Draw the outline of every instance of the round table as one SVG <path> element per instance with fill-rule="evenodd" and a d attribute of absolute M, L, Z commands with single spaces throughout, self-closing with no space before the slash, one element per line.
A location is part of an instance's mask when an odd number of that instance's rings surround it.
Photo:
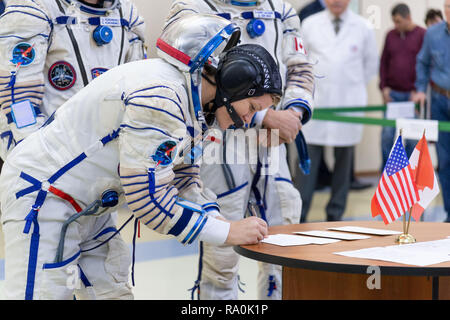
<path fill-rule="evenodd" d="M 235 246 L 234 250 L 242 256 L 263 262 L 281 265 L 283 270 L 283 278 L 282 293 L 283 299 L 433 299 L 450 299 L 450 261 L 424 267 L 420 267 L 378 260 L 354 258 L 333 254 L 336 252 L 349 251 L 367 248 L 394 245 L 397 235 L 382 236 L 370 235 L 370 239 L 345 241 L 322 245 L 309 245 L 285 247 L 263 243 L 243 246 Z M 310 223 L 269 227 L 269 234 L 291 234 L 296 231 L 326 230 L 332 227 L 355 226 L 399 231 L 403 231 L 403 221 L 398 221 L 386 226 L 382 221 L 341 221 L 339 222 L 330 222 Z M 450 223 L 415 222 L 411 221 L 409 232 L 419 242 L 446 239 L 450 234 Z M 380 288 L 372 286 L 376 270 L 379 270 Z"/>

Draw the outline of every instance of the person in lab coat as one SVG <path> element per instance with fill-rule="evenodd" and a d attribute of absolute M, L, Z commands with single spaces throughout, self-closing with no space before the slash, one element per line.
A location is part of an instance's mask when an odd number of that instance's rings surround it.
<path fill-rule="evenodd" d="M 350 0 L 325 0 L 327 9 L 305 19 L 302 25 L 302 32 L 306 49 L 315 65 L 315 74 L 318 78 L 316 82 L 315 103 L 318 107 L 338 107 L 363 106 L 367 104 L 368 100 L 366 87 L 369 81 L 378 73 L 379 59 L 374 30 L 367 20 L 352 12 L 348 7 Z M 301 222 L 306 221 L 314 191 L 319 167 L 319 160 L 326 146 L 334 147 L 334 157 L 335 163 L 333 173 L 331 191 L 331 197 L 326 208 L 326 221 L 333 221 L 340 220 L 345 211 L 347 195 L 350 185 L 352 160 L 355 146 L 362 140 L 363 125 L 338 122 L 313 120 L 304 126 L 304 134 L 306 139 L 311 160 L 311 175 L 304 175 L 300 172 L 299 187 L 303 202 Z M 352 116 L 362 115 L 353 111 Z"/>

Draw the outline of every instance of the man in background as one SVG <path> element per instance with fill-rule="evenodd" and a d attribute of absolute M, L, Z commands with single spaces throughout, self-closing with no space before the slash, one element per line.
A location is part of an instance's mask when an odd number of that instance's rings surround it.
<path fill-rule="evenodd" d="M 331 179 L 332 175 L 325 161 L 323 155 L 320 160 L 320 165 L 318 177 L 317 179 L 316 190 L 321 190 L 331 185 Z M 299 11 L 299 16 L 302 23 L 307 17 L 320 12 L 326 9 L 326 4 L 325 0 L 317 0 L 307 4 Z M 353 161 L 351 175 L 351 181 L 350 190 L 361 190 L 366 188 L 371 187 L 371 183 L 366 183 L 359 180 L 355 177 L 354 168 L 354 158 Z M 295 177 L 298 173 L 299 169 L 297 167 L 292 168 Z"/>
<path fill-rule="evenodd" d="M 386 37 L 380 64 L 380 82 L 379 86 L 382 93 L 384 103 L 410 101 L 415 88 L 416 72 L 415 70 L 416 58 L 422 46 L 423 40 L 426 30 L 416 25 L 411 18 L 411 13 L 409 7 L 402 3 L 395 6 L 392 10 L 392 18 L 395 28 L 389 31 Z M 393 127 L 383 127 L 382 132 L 381 144 L 382 154 L 382 165 L 381 169 L 383 169 L 386 163 L 396 135 L 396 129 Z M 412 140 L 405 140 L 405 149 L 409 157 L 415 146 L 416 142 Z"/>
<path fill-rule="evenodd" d="M 431 82 L 431 119 L 441 121 L 450 121 L 450 64 L 448 63 L 450 60 L 450 0 L 445 0 L 444 8 L 446 20 L 436 24 L 427 29 L 422 48 L 418 54 L 416 67 L 417 77 L 416 84 L 417 92 L 413 98 L 416 103 L 424 104 L 426 99 L 426 92 L 428 84 Z M 446 132 L 440 131 L 436 145 L 439 166 L 438 171 L 439 178 L 442 188 L 444 208 L 447 213 L 446 222 L 450 222 L 450 132 Z"/>
<path fill-rule="evenodd" d="M 306 49 L 311 56 L 312 61 L 317 61 L 315 68 L 315 74 L 321 77 L 317 79 L 314 101 L 316 105 L 323 107 L 352 106 L 362 106 L 367 105 L 367 84 L 376 75 L 379 63 L 374 30 L 366 20 L 354 13 L 348 7 L 351 0 L 325 0 L 327 9 L 307 18 L 302 25 L 302 32 Z M 333 171 L 331 191 L 331 198 L 326 208 L 326 221 L 332 221 L 341 220 L 345 210 L 347 197 L 350 187 L 354 147 L 361 141 L 363 125 L 346 124 L 338 122 L 312 120 L 303 128 L 308 147 L 311 163 L 310 175 L 300 174 L 298 187 L 302 196 L 303 204 L 301 222 L 305 222 L 311 204 L 318 173 L 320 160 L 326 147 L 334 147 L 335 165 Z"/>
<path fill-rule="evenodd" d="M 442 21 L 443 21 L 443 16 L 441 11 L 437 9 L 429 9 L 426 14 L 425 19 L 425 23 L 427 27 L 427 28 L 433 25 Z"/>

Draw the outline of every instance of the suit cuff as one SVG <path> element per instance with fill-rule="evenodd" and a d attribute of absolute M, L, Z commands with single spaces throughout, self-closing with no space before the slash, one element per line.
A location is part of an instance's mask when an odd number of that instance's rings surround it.
<path fill-rule="evenodd" d="M 251 125 L 254 126 L 262 126 L 263 121 L 267 113 L 268 109 L 269 108 L 267 108 L 263 110 L 255 113 L 254 117 L 253 117 Z"/>
<path fill-rule="evenodd" d="M 204 227 L 201 233 L 198 237 L 199 241 L 204 241 L 214 245 L 220 245 L 224 244 L 228 236 L 230 228 L 230 223 L 211 217 L 210 217 Z"/>

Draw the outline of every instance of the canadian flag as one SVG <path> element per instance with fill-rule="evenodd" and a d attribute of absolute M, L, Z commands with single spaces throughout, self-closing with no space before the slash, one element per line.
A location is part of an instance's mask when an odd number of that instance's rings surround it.
<path fill-rule="evenodd" d="M 296 37 L 295 38 L 295 49 L 296 51 L 301 53 L 305 55 L 307 54 L 306 49 L 304 46 L 304 44 L 302 38 Z"/>
<path fill-rule="evenodd" d="M 419 141 L 409 159 L 419 194 L 419 201 L 410 209 L 411 215 L 418 222 L 424 211 L 438 194 L 439 194 L 440 190 L 438 185 L 438 181 L 435 174 L 430 156 L 426 139 L 424 134 L 420 141 Z"/>

